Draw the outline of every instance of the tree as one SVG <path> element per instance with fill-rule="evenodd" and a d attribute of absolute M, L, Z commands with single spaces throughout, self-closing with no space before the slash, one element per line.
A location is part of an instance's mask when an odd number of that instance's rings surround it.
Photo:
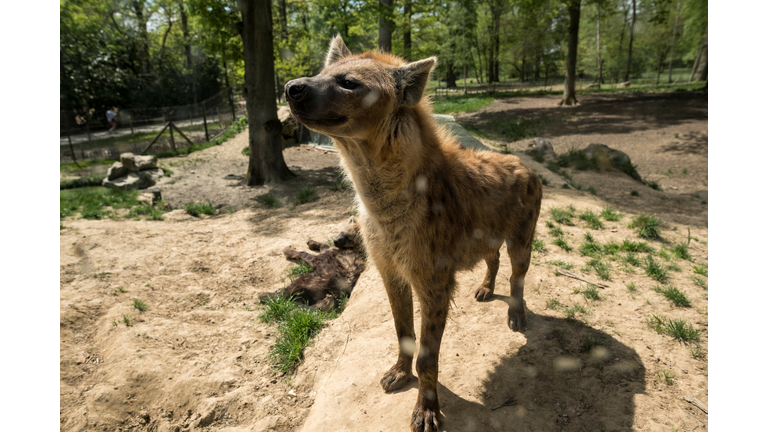
<path fill-rule="evenodd" d="M 392 0 L 379 0 L 381 9 L 380 9 L 378 33 L 378 47 L 381 52 L 392 52 L 392 31 L 393 25 L 391 17 L 392 15 Z"/>
<path fill-rule="evenodd" d="M 624 82 L 629 81 L 630 74 L 631 70 L 632 60 L 632 52 L 634 32 L 634 28 L 636 20 L 636 0 L 632 0 L 632 17 L 629 29 L 628 55 L 626 72 L 624 78 Z"/>
<path fill-rule="evenodd" d="M 577 60 L 578 40 L 579 25 L 581 4 L 581 0 L 570 0 L 567 4 L 570 22 L 568 30 L 568 50 L 566 64 L 565 86 L 563 98 L 558 105 L 573 105 L 577 103 L 575 92 L 576 64 Z"/>
<path fill-rule="evenodd" d="M 707 50 L 708 52 L 708 26 L 707 26 L 702 42 L 695 71 L 694 80 L 697 81 L 707 81 L 708 77 Z"/>
<path fill-rule="evenodd" d="M 242 37 L 244 50 L 245 80 L 244 93 L 249 124 L 249 147 L 250 151 L 248 168 L 244 182 L 250 186 L 283 181 L 295 176 L 288 168 L 283 158 L 281 133 L 282 125 L 277 116 L 277 108 L 274 91 L 274 68 L 271 14 L 271 0 L 248 0 L 241 3 L 243 23 Z"/>
<path fill-rule="evenodd" d="M 674 26 L 672 38 L 672 42 L 670 51 L 669 68 L 669 73 L 668 82 L 671 83 L 672 81 L 672 65 L 674 57 L 674 51 L 677 33 L 679 19 L 682 0 L 678 0 L 677 9 Z"/>

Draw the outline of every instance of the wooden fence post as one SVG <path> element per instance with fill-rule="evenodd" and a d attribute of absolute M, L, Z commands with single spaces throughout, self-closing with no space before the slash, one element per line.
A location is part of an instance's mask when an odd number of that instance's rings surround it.
<path fill-rule="evenodd" d="M 175 144 L 173 131 L 174 129 L 172 121 L 169 121 L 168 124 L 170 127 L 170 139 L 171 147 L 174 152 L 176 152 L 176 148 Z"/>
<path fill-rule="evenodd" d="M 203 102 L 203 116 L 204 124 L 205 138 L 206 142 L 209 142 L 209 134 L 207 126 L 207 122 L 206 109 L 205 102 Z"/>

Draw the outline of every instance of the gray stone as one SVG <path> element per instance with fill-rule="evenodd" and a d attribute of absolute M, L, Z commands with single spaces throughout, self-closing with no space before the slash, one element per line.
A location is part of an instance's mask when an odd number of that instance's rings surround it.
<path fill-rule="evenodd" d="M 137 156 L 131 153 L 122 153 L 120 156 L 120 162 L 127 171 L 132 172 L 142 171 L 157 168 L 157 156 L 153 155 L 141 156 Z"/>
<path fill-rule="evenodd" d="M 116 162 L 108 169 L 107 176 L 107 180 L 113 180 L 117 178 L 125 176 L 129 171 L 125 168 L 121 162 Z"/>
<path fill-rule="evenodd" d="M 556 156 L 553 146 L 549 140 L 542 138 L 532 138 L 532 140 L 525 151 L 528 154 L 532 154 L 540 152 L 545 156 L 549 155 Z"/>
<path fill-rule="evenodd" d="M 164 176 L 163 170 L 159 168 L 152 169 L 138 172 L 130 172 L 125 176 L 114 179 L 103 179 L 102 186 L 116 189 L 127 190 L 145 189 L 154 185 L 155 185 L 158 179 Z"/>
<path fill-rule="evenodd" d="M 622 151 L 611 148 L 604 144 L 592 143 L 587 146 L 584 150 L 585 154 L 590 157 L 595 157 L 599 159 L 602 157 L 607 157 L 613 166 L 618 167 L 624 164 L 631 163 L 631 161 L 628 155 Z"/>
<path fill-rule="evenodd" d="M 273 416 L 269 416 L 264 418 L 255 425 L 252 430 L 254 432 L 262 432 L 271 431 L 276 429 L 284 424 L 287 420 L 282 416 L 277 415 Z"/>

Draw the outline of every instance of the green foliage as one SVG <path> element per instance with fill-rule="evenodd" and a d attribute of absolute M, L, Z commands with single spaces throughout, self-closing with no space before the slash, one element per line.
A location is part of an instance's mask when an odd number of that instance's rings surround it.
<path fill-rule="evenodd" d="M 553 207 L 549 209 L 549 213 L 553 220 L 558 223 L 566 225 L 573 225 L 573 222 L 571 220 L 574 216 L 574 211 L 567 209 L 562 209 L 557 207 Z"/>
<path fill-rule="evenodd" d="M 550 261 L 548 262 L 552 264 L 562 268 L 566 270 L 571 270 L 574 266 L 574 264 L 568 263 L 561 260 L 556 260 L 554 261 Z"/>
<path fill-rule="evenodd" d="M 533 242 L 532 246 L 532 250 L 537 252 L 542 253 L 545 251 L 545 242 L 540 239 L 535 239 Z"/>
<path fill-rule="evenodd" d="M 281 202 L 277 198 L 270 194 L 260 196 L 257 200 L 257 202 L 266 208 L 278 208 L 282 206 Z"/>
<path fill-rule="evenodd" d="M 599 300 L 600 296 L 598 291 L 596 287 L 592 285 L 589 286 L 589 287 L 583 290 L 582 291 L 582 295 L 588 300 Z"/>
<path fill-rule="evenodd" d="M 549 180 L 548 180 L 543 176 L 540 174 L 538 174 L 538 176 L 542 183 L 542 185 L 547 186 L 549 185 Z"/>
<path fill-rule="evenodd" d="M 594 347 L 599 346 L 606 346 L 605 342 L 600 338 L 596 338 L 591 335 L 587 335 L 586 337 L 582 339 L 579 350 L 583 353 L 587 353 L 591 351 Z"/>
<path fill-rule="evenodd" d="M 265 300 L 265 309 L 263 309 L 259 316 L 259 320 L 262 322 L 280 322 L 284 320 L 286 315 L 296 307 L 293 296 L 286 298 L 281 292 L 279 294 L 269 299 Z"/>
<path fill-rule="evenodd" d="M 141 312 L 147 311 L 147 307 L 146 303 L 141 300 L 137 299 L 133 299 L 132 303 L 133 307 Z"/>
<path fill-rule="evenodd" d="M 549 234 L 554 237 L 560 237 L 564 236 L 564 232 L 563 231 L 559 226 L 555 226 L 555 227 L 549 229 Z"/>
<path fill-rule="evenodd" d="M 573 250 L 573 249 L 567 242 L 564 238 L 560 237 L 559 237 L 552 241 L 554 245 L 558 246 L 567 252 L 569 252 Z"/>
<path fill-rule="evenodd" d="M 653 290 L 661 294 L 672 302 L 675 306 L 684 307 L 690 307 L 690 302 L 685 295 L 685 294 L 676 288 L 668 285 L 663 286 L 655 286 Z"/>
<path fill-rule="evenodd" d="M 572 148 L 565 153 L 559 154 L 557 162 L 558 166 L 563 167 L 569 167 L 573 166 L 575 169 L 580 171 L 589 170 L 599 171 L 599 166 L 595 157 L 590 157 L 582 150 L 576 150 Z"/>
<path fill-rule="evenodd" d="M 302 188 L 294 194 L 296 202 L 295 200 L 296 205 L 300 205 L 306 203 L 315 201 L 319 199 L 315 188 L 307 186 Z"/>
<path fill-rule="evenodd" d="M 652 315 L 647 320 L 648 325 L 658 333 L 668 335 L 679 341 L 686 342 L 694 341 L 699 339 L 701 333 L 699 330 L 695 329 L 686 321 L 682 318 L 672 319 L 662 316 Z"/>
<path fill-rule="evenodd" d="M 657 181 L 650 180 L 648 179 L 644 179 L 643 182 L 646 185 L 651 188 L 655 190 L 662 191 L 662 189 L 660 185 L 659 185 Z"/>
<path fill-rule="evenodd" d="M 288 275 L 291 282 L 294 282 L 296 278 L 304 274 L 313 272 L 312 268 L 309 264 L 305 262 L 301 262 L 296 266 L 292 267 L 289 271 Z"/>
<path fill-rule="evenodd" d="M 708 289 L 707 280 L 699 276 L 694 275 L 691 279 L 698 286 L 706 290 Z"/>
<path fill-rule="evenodd" d="M 339 172 L 337 175 L 333 185 L 330 186 L 330 190 L 335 191 L 347 191 L 352 189 L 352 185 L 350 181 L 346 179 L 346 177 L 343 172 Z"/>
<path fill-rule="evenodd" d="M 563 305 L 556 299 L 548 299 L 546 303 L 546 308 L 555 310 L 560 309 Z"/>
<path fill-rule="evenodd" d="M 185 205 L 185 209 L 188 214 L 192 216 L 197 217 L 204 214 L 207 215 L 211 215 L 215 214 L 215 210 L 210 202 L 205 201 L 205 202 L 188 203 Z"/>
<path fill-rule="evenodd" d="M 628 227 L 636 229 L 638 236 L 648 239 L 656 239 L 660 238 L 660 230 L 661 220 L 657 217 L 653 215 L 646 215 L 642 214 L 634 217 Z"/>
<path fill-rule="evenodd" d="M 60 220 L 72 216 L 79 212 L 82 218 L 89 219 L 102 219 L 112 214 L 112 212 L 103 208 L 110 207 L 114 209 L 129 208 L 139 204 L 136 191 L 127 191 L 111 189 L 103 187 L 85 187 L 87 188 L 70 189 L 60 191 Z"/>
<path fill-rule="evenodd" d="M 631 252 L 649 253 L 655 251 L 652 247 L 646 243 L 641 241 L 635 242 L 628 239 L 625 239 L 620 246 L 620 251 Z"/>
<path fill-rule="evenodd" d="M 621 213 L 611 208 L 607 207 L 606 207 L 600 212 L 601 217 L 607 221 L 619 221 L 624 215 Z"/>
<path fill-rule="evenodd" d="M 161 206 L 156 207 L 152 205 L 148 204 L 142 204 L 132 208 L 126 216 L 128 218 L 134 218 L 141 215 L 147 216 L 146 220 L 159 221 L 165 220 L 163 215 L 165 212 Z"/>
<path fill-rule="evenodd" d="M 440 98 L 433 103 L 434 112 L 438 114 L 447 114 L 476 111 L 489 105 L 495 100 L 491 97 L 463 96 L 458 96 L 456 97 L 450 97 Z"/>
<path fill-rule="evenodd" d="M 661 283 L 666 283 L 669 279 L 669 277 L 666 269 L 665 269 L 655 261 L 651 255 L 647 255 L 645 262 L 644 267 L 646 274 L 653 279 Z"/>
<path fill-rule="evenodd" d="M 701 275 L 708 276 L 708 269 L 707 265 L 696 266 L 696 264 L 693 268 L 694 272 Z"/>
<path fill-rule="evenodd" d="M 597 214 L 589 210 L 579 213 L 578 218 L 586 222 L 588 227 L 592 229 L 599 230 L 604 227 Z"/>
<path fill-rule="evenodd" d="M 599 278 L 603 280 L 610 280 L 610 270 L 611 268 L 610 264 L 603 262 L 598 258 L 594 258 L 587 262 L 587 266 L 594 269 Z"/>
<path fill-rule="evenodd" d="M 627 290 L 633 293 L 637 291 L 636 285 L 633 281 L 632 283 L 626 284 Z"/>
<path fill-rule="evenodd" d="M 691 258 L 690 253 L 689 255 L 687 244 L 681 243 L 673 246 L 671 250 L 672 254 L 679 259 L 690 260 Z"/>
<path fill-rule="evenodd" d="M 574 305 L 564 308 L 563 311 L 567 319 L 575 319 L 578 312 L 583 315 L 587 315 L 591 312 L 583 305 L 579 304 L 574 304 Z"/>
<path fill-rule="evenodd" d="M 622 259 L 624 260 L 623 261 L 630 265 L 635 267 L 639 267 L 641 266 L 641 262 L 637 257 L 634 252 L 628 252 Z"/>
<path fill-rule="evenodd" d="M 278 370 L 285 373 L 291 371 L 298 363 L 303 356 L 303 351 L 309 344 L 312 338 L 322 329 L 324 321 L 330 318 L 328 315 L 320 311 L 314 311 L 302 308 L 295 308 L 287 313 L 282 321 L 279 322 L 279 334 L 274 345 L 271 347 L 270 358 Z"/>

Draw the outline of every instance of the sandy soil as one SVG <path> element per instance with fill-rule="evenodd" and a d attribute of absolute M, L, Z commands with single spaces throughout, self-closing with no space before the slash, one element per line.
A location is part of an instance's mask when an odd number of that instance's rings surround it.
<path fill-rule="evenodd" d="M 291 209 L 291 193 L 304 185 L 328 185 L 334 178 L 337 155 L 307 146 L 286 149 L 286 161 L 301 176 L 278 187 L 248 188 L 237 185 L 246 158 L 240 154 L 246 138 L 243 134 L 223 145 L 190 155 L 160 162 L 175 173 L 161 185 L 165 199 L 174 206 L 206 198 L 226 211 L 213 217 L 193 218 L 179 210 L 166 214 L 165 222 L 65 220 L 60 240 L 61 430 L 178 431 L 275 431 L 406 430 L 416 395 L 416 381 L 393 395 L 382 393 L 377 381 L 396 359 L 397 343 L 386 296 L 375 266 L 364 271 L 342 316 L 328 324 L 306 352 L 304 362 L 292 376 L 278 376 L 269 365 L 268 352 L 277 332 L 274 325 L 259 322 L 255 293 L 284 287 L 291 264 L 280 253 L 288 244 L 301 249 L 306 238 L 324 240 L 338 233 L 348 218 L 353 193 L 319 188 L 321 200 Z M 496 296 L 488 303 L 475 303 L 470 294 L 483 278 L 485 265 L 459 275 L 457 295 L 442 344 L 439 394 L 446 431 L 561 430 L 707 430 L 707 415 L 683 400 L 684 394 L 708 402 L 707 328 L 708 293 L 691 282 L 693 264 L 707 264 L 707 205 L 687 194 L 707 187 L 671 175 L 665 192 L 654 191 L 616 173 L 574 173 L 576 182 L 597 188 L 599 195 L 547 186 L 537 237 L 546 242 L 546 252 L 535 253 L 525 286 L 530 329 L 522 334 L 512 332 L 504 325 L 511 267 L 503 249 Z M 555 259 L 575 264 L 574 271 L 596 280 L 596 275 L 583 271 L 587 259 L 554 246 L 545 226 L 547 209 L 555 205 L 597 210 L 609 203 L 627 213 L 620 222 L 607 222 L 604 231 L 588 230 L 582 222 L 563 229 L 570 244 L 578 247 L 586 231 L 600 241 L 637 237 L 626 225 L 632 214 L 655 212 L 665 221 L 661 241 L 650 242 L 657 250 L 664 244 L 684 241 L 690 227 L 692 261 L 675 261 L 682 271 L 670 272 L 672 284 L 686 293 L 693 306 L 679 309 L 651 289 L 657 284 L 639 270 L 613 262 L 609 287 L 600 291 L 601 300 L 589 301 L 574 290 L 585 284 L 555 274 Z M 583 128 L 589 135 L 546 131 L 560 151 L 598 141 L 629 153 L 643 176 L 666 170 L 679 155 L 664 150 L 675 127 L 706 134 L 706 100 L 671 99 L 665 107 L 668 113 L 682 112 L 690 105 L 703 106 L 703 119 L 679 120 L 676 126 L 644 116 L 623 133 L 608 122 Z M 655 333 L 645 323 L 651 313 L 685 319 L 702 331 L 702 358 L 692 356 L 692 347 Z M 570 109 L 576 119 L 571 127 L 621 110 L 621 97 L 613 96 L 615 106 L 603 114 L 585 98 L 580 107 Z M 706 175 L 706 138 L 701 153 L 683 153 L 690 176 Z M 549 300 L 585 305 L 589 312 L 569 321 L 561 310 L 546 308 Z M 580 343 L 587 335 L 603 340 L 609 354 L 598 356 L 580 352 Z M 286 206 L 274 210 L 258 208 L 253 199 L 268 192 L 278 195 Z M 515 101 L 530 110 L 539 102 L 547 116 L 564 115 L 545 98 Z M 555 181 L 559 178 L 523 155 L 530 166 Z M 473 118 L 499 114 L 501 100 Z M 142 314 L 132 307 L 132 299 L 142 299 L 149 308 Z M 674 384 L 662 383 L 657 374 L 670 370 Z M 630 200 L 628 192 L 638 189 L 641 195 Z M 630 292 L 625 285 L 634 282 L 638 291 Z M 513 405 L 499 407 L 512 398 Z"/>

